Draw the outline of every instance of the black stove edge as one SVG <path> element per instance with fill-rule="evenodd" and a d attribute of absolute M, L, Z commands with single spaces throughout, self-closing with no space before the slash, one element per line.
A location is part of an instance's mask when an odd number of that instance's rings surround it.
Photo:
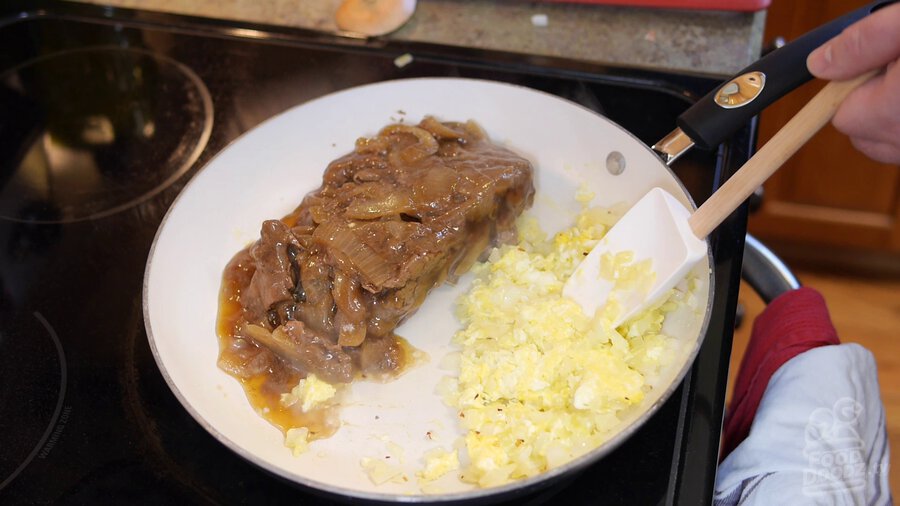
<path fill-rule="evenodd" d="M 295 46 L 338 46 L 347 51 L 369 52 L 373 51 L 392 52 L 398 56 L 408 53 L 423 61 L 438 59 L 445 63 L 456 63 L 474 67 L 487 67 L 489 62 L 490 68 L 528 74 L 584 80 L 665 92 L 692 103 L 729 77 L 728 75 L 697 72 L 674 72 L 636 66 L 595 63 L 575 59 L 409 41 L 391 40 L 384 38 L 352 38 L 309 29 L 141 10 L 103 6 L 58 0 L 13 0 L 0 5 L 0 27 L 22 20 L 45 17 L 92 22 L 116 23 L 124 26 L 153 27 L 178 32 L 241 40 L 262 40 L 268 43 Z"/>
<path fill-rule="evenodd" d="M 718 465 L 722 426 L 726 408 L 725 401 L 726 390 L 716 388 L 719 381 L 728 376 L 733 337 L 707 335 L 692 368 L 684 380 L 684 389 L 676 443 L 676 455 L 673 459 L 672 477 L 670 481 L 669 504 L 712 504 Z M 719 186 L 739 169 L 745 160 L 749 159 L 755 151 L 758 129 L 758 118 L 754 117 L 750 124 L 736 136 L 729 149 L 721 148 L 719 152 L 721 159 L 715 187 Z M 716 277 L 726 276 L 730 279 L 740 279 L 745 235 L 731 233 L 734 227 L 721 227 L 714 235 L 714 252 L 721 241 L 731 242 L 736 249 L 732 257 L 725 259 L 719 258 L 716 263 Z M 722 321 L 718 328 L 734 329 L 740 283 L 730 283 L 727 294 L 717 293 L 715 303 L 719 308 L 713 311 Z M 749 207 L 744 203 L 726 221 L 746 230 Z M 696 406 L 690 401 L 699 397 L 712 400 L 709 406 Z M 694 409 L 694 416 L 685 416 L 688 409 Z M 714 322 L 710 322 L 710 328 L 716 328 Z M 707 416 L 696 416 L 698 411 Z"/>

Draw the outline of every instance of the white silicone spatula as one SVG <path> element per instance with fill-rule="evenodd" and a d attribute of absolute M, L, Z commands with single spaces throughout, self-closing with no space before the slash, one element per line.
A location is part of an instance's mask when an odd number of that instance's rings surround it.
<path fill-rule="evenodd" d="M 872 72 L 852 80 L 829 83 L 808 103 L 765 145 L 692 214 L 670 194 L 659 188 L 654 188 L 638 201 L 609 231 L 585 258 L 564 286 L 563 294 L 579 303 L 586 314 L 593 315 L 597 309 L 604 307 L 613 292 L 614 281 L 601 275 L 601 262 L 605 255 L 631 252 L 634 263 L 650 258 L 655 280 L 638 288 L 616 288 L 614 296 L 620 310 L 612 322 L 617 326 L 651 306 L 683 279 L 690 270 L 707 252 L 706 237 L 788 159 L 831 119 L 840 104 L 850 92 L 876 73 Z"/>

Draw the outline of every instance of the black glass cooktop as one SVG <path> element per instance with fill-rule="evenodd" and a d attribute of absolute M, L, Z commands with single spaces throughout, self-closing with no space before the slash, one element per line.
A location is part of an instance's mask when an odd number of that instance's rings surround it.
<path fill-rule="evenodd" d="M 716 79 L 593 65 L 564 60 L 418 44 L 341 39 L 317 33 L 79 5 L 50 3 L 16 10 L 7 4 L 0 30 L 0 190 L 0 504 L 122 504 L 328 504 L 342 499 L 322 496 L 266 473 L 226 449 L 203 430 L 172 396 L 151 355 L 142 320 L 141 295 L 144 266 L 154 234 L 166 210 L 185 183 L 224 146 L 265 119 L 312 98 L 360 84 L 416 76 L 464 76 L 505 81 L 548 91 L 602 112 L 650 144 L 672 129 L 678 114 L 717 83 Z M 578 476 L 504 499 L 516 504 L 701 504 L 711 499 L 746 220 L 742 209 L 713 235 L 717 292 L 711 323 L 696 364 L 682 386 L 648 423 L 616 451 Z M 674 167 L 699 204 L 747 158 L 752 139 L 750 125 L 717 152 L 693 152 Z M 393 60 L 406 52 L 414 56 L 412 64 L 400 67 Z"/>

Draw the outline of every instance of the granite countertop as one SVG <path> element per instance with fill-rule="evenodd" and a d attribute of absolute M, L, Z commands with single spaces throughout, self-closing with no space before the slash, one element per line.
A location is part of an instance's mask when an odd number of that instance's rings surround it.
<path fill-rule="evenodd" d="M 595 5 L 525 2 L 505 0 L 419 0 L 415 14 L 407 24 L 386 37 L 399 40 L 424 42 L 564 57 L 600 63 L 718 75 L 733 74 L 756 59 L 760 51 L 765 18 L 765 11 L 754 13 L 660 9 Z M 96 4 L 303 28 L 336 32 L 333 15 L 341 0 L 127 0 L 75 0 Z M 547 15 L 547 26 L 536 26 L 531 20 L 535 14 Z"/>

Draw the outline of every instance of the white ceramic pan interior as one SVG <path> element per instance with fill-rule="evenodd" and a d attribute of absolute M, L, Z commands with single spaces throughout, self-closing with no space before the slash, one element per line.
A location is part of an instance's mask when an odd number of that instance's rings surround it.
<path fill-rule="evenodd" d="M 595 192 L 594 206 L 633 202 L 654 186 L 662 187 L 693 208 L 691 200 L 669 169 L 641 142 L 607 119 L 568 101 L 526 88 L 485 81 L 457 79 L 416 79 L 385 82 L 346 90 L 300 105 L 260 125 L 227 147 L 193 178 L 171 207 L 160 228 L 148 260 L 144 290 L 145 321 L 154 356 L 168 383 L 187 410 L 218 440 L 253 463 L 297 483 L 338 494 L 379 500 L 426 501 L 482 497 L 551 478 L 599 459 L 634 431 L 677 385 L 694 356 L 705 327 L 705 313 L 681 314 L 667 322 L 666 331 L 681 341 L 679 355 L 654 383 L 659 385 L 629 417 L 609 442 L 573 463 L 531 479 L 491 489 L 474 489 L 451 473 L 438 483 L 439 495 L 424 495 L 414 478 L 425 451 L 439 446 L 449 449 L 461 434 L 455 412 L 443 404 L 434 388 L 447 371 L 440 368 L 441 358 L 451 351 L 450 338 L 460 328 L 453 311 L 455 299 L 469 287 L 470 275 L 455 286 L 443 286 L 433 291 L 419 311 L 396 331 L 430 358 L 388 384 L 356 382 L 341 410 L 342 428 L 330 438 L 311 443 L 309 451 L 295 458 L 284 445 L 282 433 L 254 412 L 237 381 L 217 368 L 218 342 L 215 334 L 218 296 L 223 268 L 236 252 L 258 238 L 261 221 L 287 215 L 305 195 L 319 185 L 328 162 L 352 150 L 357 137 L 376 134 L 383 125 L 399 120 L 414 124 L 428 114 L 446 121 L 477 120 L 495 141 L 530 159 L 535 167 L 537 194 L 531 211 L 549 234 L 568 226 L 581 207 L 573 198 L 578 187 L 584 183 Z M 410 480 L 375 486 L 360 466 L 360 459 L 399 452 L 394 463 L 402 461 Z M 709 300 L 709 261 L 697 266 L 702 300 Z M 612 152 L 619 152 L 627 163 L 621 175 L 611 175 L 606 162 Z"/>

